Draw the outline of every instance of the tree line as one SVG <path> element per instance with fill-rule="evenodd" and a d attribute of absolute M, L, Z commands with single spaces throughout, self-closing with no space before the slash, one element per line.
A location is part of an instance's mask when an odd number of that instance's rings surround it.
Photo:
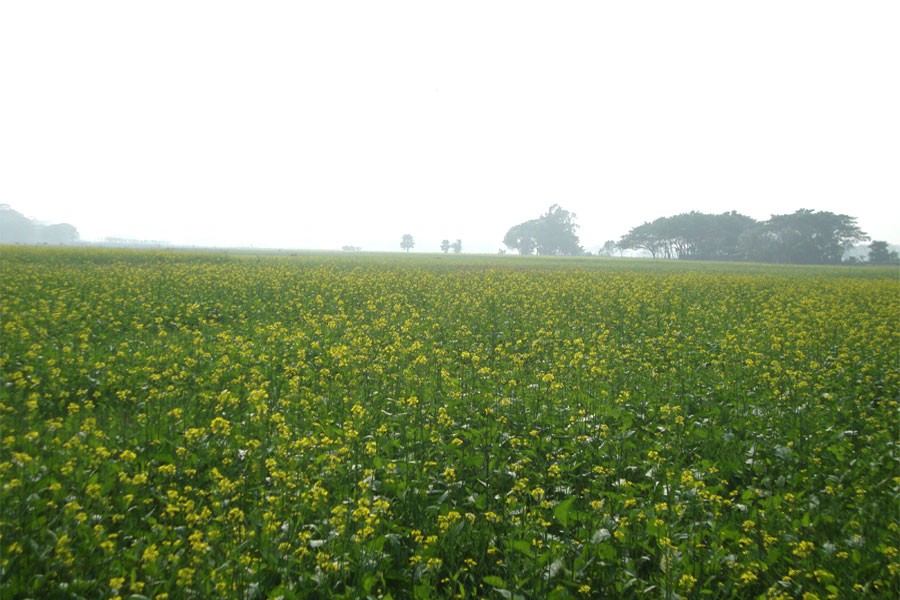
<path fill-rule="evenodd" d="M 45 225 L 27 217 L 12 208 L 7 204 L 0 204 L 0 243 L 13 244 L 71 244 L 79 241 L 79 233 L 75 227 L 67 223 Z"/>
<path fill-rule="evenodd" d="M 859 243 L 871 239 L 858 227 L 855 217 L 830 212 L 802 209 L 790 214 L 774 215 L 766 221 L 759 221 L 734 211 L 718 214 L 691 212 L 660 218 L 633 228 L 619 240 L 606 242 L 600 253 L 610 255 L 615 251 L 645 250 L 654 258 L 691 260 L 744 261 L 792 264 L 841 264 L 848 250 Z M 576 234 L 575 215 L 554 204 L 543 216 L 516 225 L 509 229 L 503 241 L 507 248 L 525 255 L 580 255 L 585 253 Z M 873 264 L 898 264 L 898 256 L 883 240 L 870 243 L 868 263 Z"/>

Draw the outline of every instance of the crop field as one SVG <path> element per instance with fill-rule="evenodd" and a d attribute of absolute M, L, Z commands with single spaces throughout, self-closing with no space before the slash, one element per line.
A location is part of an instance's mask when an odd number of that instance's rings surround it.
<path fill-rule="evenodd" d="M 0 253 L 0 599 L 17 598 L 606 598 L 831 598 L 900 596 L 900 420 L 900 278 L 896 269 L 775 267 L 625 260 L 445 256 L 273 255 L 7 247 Z"/>

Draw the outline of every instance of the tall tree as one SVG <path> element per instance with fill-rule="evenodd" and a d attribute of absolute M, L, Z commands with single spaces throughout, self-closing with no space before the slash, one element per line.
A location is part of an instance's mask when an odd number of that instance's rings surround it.
<path fill-rule="evenodd" d="M 839 264 L 847 250 L 856 243 L 869 240 L 868 236 L 857 226 L 855 217 L 824 211 L 818 212 L 806 209 L 801 209 L 792 214 L 774 215 L 768 220 L 742 237 L 742 245 L 748 259 L 760 261 L 799 264 Z"/>
<path fill-rule="evenodd" d="M 900 263 L 900 258 L 897 251 L 891 250 L 886 241 L 872 241 L 869 248 L 868 262 L 873 265 L 888 265 Z"/>
<path fill-rule="evenodd" d="M 38 227 L 33 221 L 17 211 L 13 209 L 8 205 L 2 204 L 0 207 L 0 243 L 23 243 L 28 244 L 40 242 Z"/>
<path fill-rule="evenodd" d="M 647 250 L 655 257 L 714 260 L 732 260 L 740 258 L 739 245 L 740 236 L 757 224 L 753 219 L 735 212 L 719 214 L 708 214 L 692 212 L 657 219 L 651 223 L 646 223 L 633 229 L 621 239 L 619 246 L 626 248 Z"/>
<path fill-rule="evenodd" d="M 6 204 L 0 204 L 0 243 L 43 244 L 70 244 L 79 241 L 79 233 L 75 227 L 67 223 L 45 225 L 26 217 Z"/>
<path fill-rule="evenodd" d="M 400 247 L 407 252 L 415 246 L 414 239 L 412 235 L 407 233 L 408 234 L 403 234 Z"/>
<path fill-rule="evenodd" d="M 446 254 L 449 250 L 451 246 L 449 240 L 445 239 L 441 242 L 440 248 L 442 252 Z"/>
<path fill-rule="evenodd" d="M 538 245 L 536 238 L 537 226 L 537 220 L 531 220 L 514 226 L 509 229 L 503 240 L 504 245 L 509 249 L 518 251 L 522 255 L 530 255 L 534 253 Z"/>
<path fill-rule="evenodd" d="M 668 246 L 665 241 L 663 231 L 663 219 L 658 219 L 651 223 L 646 222 L 639 226 L 633 228 L 618 241 L 618 246 L 623 249 L 632 250 L 644 250 L 649 251 L 654 259 L 664 255 L 668 252 Z"/>
<path fill-rule="evenodd" d="M 579 244 L 579 239 L 575 232 L 577 225 L 575 221 L 575 215 L 555 204 L 549 208 L 548 212 L 538 218 L 521 223 L 510 228 L 504 238 L 503 243 L 509 248 L 517 251 L 521 254 L 533 254 L 536 250 L 539 255 L 564 255 L 571 256 L 583 254 L 583 250 Z"/>
<path fill-rule="evenodd" d="M 615 240 L 607 240 L 604 244 L 598 251 L 598 256 L 610 257 L 620 250 Z"/>
<path fill-rule="evenodd" d="M 42 241 L 49 244 L 73 244 L 79 240 L 79 234 L 76 228 L 70 224 L 65 223 L 44 226 L 40 232 Z"/>
<path fill-rule="evenodd" d="M 454 253 L 457 254 L 461 253 L 462 247 L 462 243 L 461 239 L 457 239 L 450 246 Z"/>

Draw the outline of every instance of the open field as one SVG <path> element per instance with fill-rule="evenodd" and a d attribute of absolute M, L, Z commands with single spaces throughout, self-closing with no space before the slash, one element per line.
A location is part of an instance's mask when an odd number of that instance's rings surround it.
<path fill-rule="evenodd" d="M 896 269 L 775 267 L 624 260 L 444 256 L 276 255 L 1 248 L 0 258 L 0 598 L 366 597 L 421 598 L 717 597 L 830 598 L 900 596 L 900 450 L 897 445 L 900 390 L 900 280 Z"/>

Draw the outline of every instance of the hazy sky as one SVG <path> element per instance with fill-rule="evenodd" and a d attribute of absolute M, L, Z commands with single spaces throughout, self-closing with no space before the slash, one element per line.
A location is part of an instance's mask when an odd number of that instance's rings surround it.
<path fill-rule="evenodd" d="M 900 244 L 900 2 L 896 0 L 539 2 L 515 1 L 391 2 L 61 1 L 0 2 L 0 201 L 33 218 L 76 225 L 85 240 L 115 236 L 198 244 L 322 248 L 358 245 L 367 250 L 398 250 L 402 233 L 414 234 L 417 250 L 437 251 L 440 240 L 462 238 L 464 251 L 496 252 L 508 227 L 539 215 L 555 202 L 576 214 L 582 245 L 592 250 L 647 220 L 682 212 L 735 210 L 759 219 L 804 208 L 851 214 L 871 236 Z"/>

